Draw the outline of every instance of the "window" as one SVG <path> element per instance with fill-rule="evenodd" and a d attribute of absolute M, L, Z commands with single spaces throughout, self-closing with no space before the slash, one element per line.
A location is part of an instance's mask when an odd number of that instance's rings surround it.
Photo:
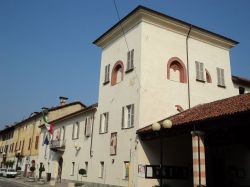
<path fill-rule="evenodd" d="M 91 126 L 93 121 L 93 117 L 86 117 L 85 122 L 85 130 L 84 135 L 85 133 L 85 137 L 89 137 L 91 134 Z"/>
<path fill-rule="evenodd" d="M 134 49 L 130 50 L 127 54 L 127 66 L 126 73 L 131 72 L 133 70 L 134 66 Z"/>
<path fill-rule="evenodd" d="M 65 127 L 64 126 L 60 128 L 60 140 L 64 140 L 65 138 Z"/>
<path fill-rule="evenodd" d="M 38 149 L 39 137 L 40 136 L 36 136 L 35 145 L 35 149 Z"/>
<path fill-rule="evenodd" d="M 124 107 L 122 107 L 122 127 L 123 129 L 130 128 L 134 126 L 134 104 L 130 105 L 128 105 Z"/>
<path fill-rule="evenodd" d="M 29 140 L 28 150 L 32 149 L 31 148 L 31 137 Z"/>
<path fill-rule="evenodd" d="M 104 174 L 104 162 L 102 161 L 100 162 L 99 171 L 99 176 L 97 177 L 102 178 L 103 178 Z"/>
<path fill-rule="evenodd" d="M 196 80 L 204 82 L 204 64 L 200 62 L 197 61 L 195 62 L 196 66 Z"/>
<path fill-rule="evenodd" d="M 130 162 L 128 161 L 124 161 L 123 164 L 123 179 L 128 180 L 129 176 L 129 168 Z"/>
<path fill-rule="evenodd" d="M 118 61 L 114 66 L 112 71 L 111 84 L 112 86 L 122 81 L 123 79 L 124 70 L 124 66 L 122 61 Z"/>
<path fill-rule="evenodd" d="M 180 59 L 177 57 L 174 57 L 170 58 L 167 64 L 167 79 L 170 80 L 183 83 L 187 83 L 187 75 L 185 66 L 181 59 Z"/>
<path fill-rule="evenodd" d="M 104 83 L 102 84 L 106 84 L 109 83 L 110 79 L 109 81 L 110 68 L 110 64 L 109 64 L 105 66 L 105 73 L 104 77 L 105 75 L 104 79 Z"/>
<path fill-rule="evenodd" d="M 239 87 L 239 94 L 244 94 L 245 92 L 245 88 L 243 87 Z"/>
<path fill-rule="evenodd" d="M 87 176 L 88 172 L 88 162 L 85 162 L 85 168 L 86 174 L 83 176 Z"/>
<path fill-rule="evenodd" d="M 220 68 L 217 68 L 217 74 L 218 86 L 223 87 L 225 87 L 224 74 L 224 69 Z"/>
<path fill-rule="evenodd" d="M 74 173 L 75 167 L 75 162 L 72 162 L 71 174 L 73 177 Z"/>
<path fill-rule="evenodd" d="M 73 125 L 72 138 L 73 139 L 78 139 L 79 137 L 79 122 L 77 122 Z"/>
<path fill-rule="evenodd" d="M 101 114 L 100 117 L 100 126 L 99 133 L 107 133 L 108 132 L 108 128 L 109 114 L 108 112 Z"/>

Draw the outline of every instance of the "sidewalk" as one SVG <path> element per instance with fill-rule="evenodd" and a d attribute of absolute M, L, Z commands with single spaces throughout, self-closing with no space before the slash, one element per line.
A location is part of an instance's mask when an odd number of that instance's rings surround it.
<path fill-rule="evenodd" d="M 31 182 L 27 182 L 28 179 L 25 177 L 9 178 L 1 177 L 0 179 L 5 181 L 9 181 L 9 182 L 21 184 L 29 187 L 52 187 L 49 182 L 45 182 L 45 184 L 38 184 L 38 181 Z M 69 185 L 65 182 L 60 182 L 62 183 L 55 183 L 57 184 L 53 187 L 66 187 Z"/>

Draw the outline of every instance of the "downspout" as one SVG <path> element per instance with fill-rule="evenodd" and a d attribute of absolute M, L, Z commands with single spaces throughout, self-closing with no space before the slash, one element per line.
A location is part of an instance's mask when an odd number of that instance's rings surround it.
<path fill-rule="evenodd" d="M 189 71 L 189 53 L 188 42 L 188 38 L 189 38 L 192 27 L 192 25 L 190 25 L 189 30 L 186 37 L 186 50 L 187 64 L 187 75 L 188 89 L 188 109 L 192 108 L 191 107 L 190 100 L 190 86 Z"/>
<path fill-rule="evenodd" d="M 92 118 L 93 118 L 92 125 L 91 137 L 90 150 L 89 155 L 90 153 L 90 158 L 94 157 L 93 156 L 92 143 L 93 145 L 93 135 L 94 127 L 94 123 L 95 115 L 93 115 Z M 94 108 L 97 110 L 97 107 Z"/>

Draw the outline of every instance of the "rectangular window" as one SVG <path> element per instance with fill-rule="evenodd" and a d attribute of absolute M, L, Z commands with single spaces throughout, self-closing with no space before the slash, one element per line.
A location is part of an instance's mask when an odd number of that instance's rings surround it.
<path fill-rule="evenodd" d="M 204 64 L 200 62 L 197 61 L 195 62 L 196 66 L 196 80 L 203 81 L 204 81 Z"/>
<path fill-rule="evenodd" d="M 110 80 L 109 76 L 110 74 L 110 64 L 109 64 L 105 66 L 105 71 L 104 84 L 107 84 Z"/>
<path fill-rule="evenodd" d="M 129 105 L 122 107 L 122 129 L 130 128 L 134 126 L 134 104 L 130 104 L 132 105 Z"/>
<path fill-rule="evenodd" d="M 224 74 L 224 69 L 220 68 L 217 68 L 217 76 L 218 86 L 225 87 Z"/>
<path fill-rule="evenodd" d="M 31 137 L 29 140 L 28 150 L 32 149 L 31 148 Z"/>
<path fill-rule="evenodd" d="M 103 178 L 104 174 L 104 162 L 102 161 L 100 162 L 99 171 L 99 176 L 97 177 L 102 178 Z"/>
<path fill-rule="evenodd" d="M 85 137 L 89 137 L 91 134 L 91 128 L 93 120 L 93 117 L 86 117 L 85 122 L 85 133 L 84 131 Z"/>
<path fill-rule="evenodd" d="M 123 166 L 123 178 L 124 180 L 128 180 L 129 176 L 129 168 L 130 162 L 128 161 L 124 161 Z"/>
<path fill-rule="evenodd" d="M 126 72 L 131 72 L 129 71 L 133 70 L 134 66 L 134 49 L 130 50 L 127 54 L 127 67 Z"/>
<path fill-rule="evenodd" d="M 88 172 L 88 162 L 85 162 L 85 168 L 86 174 L 83 176 L 87 176 Z"/>
<path fill-rule="evenodd" d="M 35 145 L 35 149 L 38 149 L 39 137 L 40 136 L 36 136 Z"/>
<path fill-rule="evenodd" d="M 73 176 L 74 175 L 75 167 L 75 162 L 72 162 L 71 175 Z"/>
<path fill-rule="evenodd" d="M 79 137 L 79 122 L 75 122 L 77 123 L 73 124 L 72 139 L 75 140 L 73 139 L 78 139 Z"/>
<path fill-rule="evenodd" d="M 100 117 L 100 124 L 99 133 L 107 133 L 108 132 L 108 128 L 109 114 L 108 112 L 101 114 Z"/>

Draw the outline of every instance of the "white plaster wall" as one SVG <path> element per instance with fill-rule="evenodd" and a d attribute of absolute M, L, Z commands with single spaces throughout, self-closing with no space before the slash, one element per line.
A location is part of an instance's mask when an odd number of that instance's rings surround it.
<path fill-rule="evenodd" d="M 128 186 L 128 181 L 123 179 L 123 161 L 131 161 L 131 168 L 134 168 L 134 153 L 136 131 L 138 127 L 139 103 L 140 83 L 139 85 L 141 54 L 141 44 L 140 40 L 141 30 L 141 25 L 137 25 L 126 33 L 126 39 L 130 50 L 134 48 L 134 70 L 128 74 L 124 73 L 123 81 L 113 86 L 111 84 L 103 85 L 104 79 L 105 66 L 110 63 L 110 81 L 113 67 L 116 62 L 120 59 L 124 64 L 124 69 L 126 72 L 127 54 L 128 50 L 124 38 L 122 36 L 115 40 L 103 49 L 102 54 L 100 76 L 99 90 L 98 109 L 95 122 L 93 148 L 94 149 L 93 166 L 95 169 L 94 173 L 90 177 L 92 178 L 92 182 L 122 186 Z M 121 130 L 122 111 L 122 107 L 130 104 L 134 104 L 135 113 L 134 124 L 134 128 Z M 99 134 L 100 114 L 105 112 L 109 112 L 109 122 L 108 133 L 104 134 Z M 117 132 L 117 155 L 114 156 L 110 156 L 110 137 L 112 132 Z M 104 160 L 105 169 L 104 178 L 98 178 L 99 163 Z M 130 183 L 133 184 L 135 179 L 131 179 Z M 114 163 L 112 163 L 112 159 L 114 159 Z M 132 172 L 137 169 L 132 169 Z"/>
<path fill-rule="evenodd" d="M 86 117 L 94 116 L 94 112 L 88 112 L 74 117 L 55 124 L 54 133 L 58 129 L 63 126 L 65 127 L 65 136 L 66 146 L 65 150 L 62 154 L 63 162 L 62 179 L 75 180 L 81 180 L 81 178 L 78 174 L 78 170 L 85 167 L 85 162 L 89 162 L 89 173 L 93 170 L 90 157 L 90 149 L 91 137 L 85 137 L 84 133 L 85 125 L 85 121 Z M 43 162 L 45 166 L 45 172 L 43 173 L 44 177 L 47 172 L 51 172 L 52 178 L 56 178 L 58 170 L 58 160 L 61 154 L 58 152 L 51 151 L 48 144 L 46 158 L 44 157 L 45 153 L 46 145 L 42 146 L 43 142 L 43 138 L 45 129 L 44 127 L 41 131 L 41 136 L 39 154 L 39 162 Z M 79 122 L 79 138 L 73 140 L 72 137 L 73 125 L 77 122 Z M 75 170 L 74 175 L 71 175 L 72 166 L 72 162 L 75 162 Z M 82 148 L 78 151 L 76 151 L 75 144 L 79 145 Z M 49 166 L 48 164 L 49 161 Z"/>
<path fill-rule="evenodd" d="M 181 105 L 184 109 L 188 109 L 188 85 L 167 79 L 167 63 L 170 58 L 177 57 L 181 59 L 187 68 L 186 43 L 186 36 L 168 30 L 149 23 L 143 22 L 142 25 L 142 35 L 141 70 L 141 86 L 142 88 L 140 94 L 140 118 L 139 120 L 140 128 L 177 113 L 175 105 Z M 189 41 L 189 63 L 191 107 L 203 103 L 205 103 L 235 95 L 233 85 L 231 78 L 231 71 L 230 66 L 229 51 L 212 45 L 207 43 L 190 38 Z M 204 83 L 196 81 L 196 76 L 195 61 L 203 62 L 205 67 L 209 72 L 212 78 L 212 83 Z M 216 67 L 223 68 L 225 72 L 225 80 L 226 88 L 221 88 L 217 86 L 217 76 Z"/>

